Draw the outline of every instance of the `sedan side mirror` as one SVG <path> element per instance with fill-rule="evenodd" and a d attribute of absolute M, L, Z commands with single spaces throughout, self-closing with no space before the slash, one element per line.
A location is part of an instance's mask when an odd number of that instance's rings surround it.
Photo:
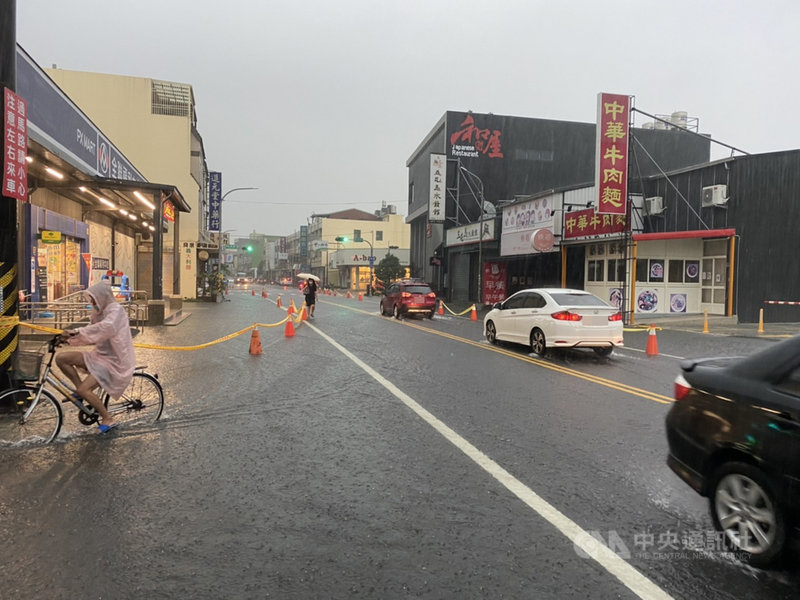
<path fill-rule="evenodd" d="M 503 307 L 501 302 L 496 302 L 498 303 L 494 303 L 492 307 L 494 309 L 502 309 Z"/>

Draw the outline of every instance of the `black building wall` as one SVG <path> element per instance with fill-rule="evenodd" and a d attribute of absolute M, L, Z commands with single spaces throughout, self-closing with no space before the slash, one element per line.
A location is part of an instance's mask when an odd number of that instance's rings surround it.
<path fill-rule="evenodd" d="M 765 309 L 765 319 L 772 322 L 800 322 L 800 306 L 766 306 L 764 300 L 800 301 L 800 265 L 797 260 L 798 230 L 800 223 L 800 150 L 789 151 L 730 158 L 695 169 L 669 174 L 671 185 L 662 177 L 649 178 L 644 184 L 645 196 L 663 196 L 666 210 L 663 216 L 645 217 L 645 232 L 678 231 L 735 228 L 737 237 L 735 275 L 734 306 L 740 322 L 753 323 L 758 321 L 760 307 Z M 702 207 L 702 187 L 726 184 L 729 199 L 724 207 Z"/>

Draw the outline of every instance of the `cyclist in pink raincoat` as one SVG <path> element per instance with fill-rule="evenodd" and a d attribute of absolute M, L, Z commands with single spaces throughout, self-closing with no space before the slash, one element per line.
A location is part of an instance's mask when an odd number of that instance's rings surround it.
<path fill-rule="evenodd" d="M 86 292 L 94 309 L 90 318 L 90 325 L 66 333 L 66 342 L 72 346 L 96 345 L 92 351 L 68 351 L 57 354 L 57 363 L 62 372 L 75 384 L 77 394 L 97 410 L 101 418 L 99 425 L 100 431 L 104 433 L 117 424 L 104 406 L 101 399 L 94 391 L 99 386 L 115 398 L 119 397 L 130 383 L 135 367 L 135 355 L 128 316 L 124 308 L 116 301 L 111 287 L 108 282 L 102 281 L 89 288 Z M 82 380 L 79 370 L 89 373 Z"/>

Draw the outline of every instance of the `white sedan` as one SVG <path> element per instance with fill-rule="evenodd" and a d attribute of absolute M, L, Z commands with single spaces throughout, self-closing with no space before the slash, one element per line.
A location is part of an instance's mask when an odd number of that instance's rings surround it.
<path fill-rule="evenodd" d="M 581 290 L 557 288 L 538 288 L 518 291 L 501 303 L 496 303 L 484 318 L 484 334 L 489 342 L 506 341 L 530 346 L 533 353 L 543 356 L 548 348 L 563 348 L 582 347 L 591 348 L 600 356 L 609 356 L 615 347 L 623 346 L 623 323 L 620 311 L 592 294 Z"/>

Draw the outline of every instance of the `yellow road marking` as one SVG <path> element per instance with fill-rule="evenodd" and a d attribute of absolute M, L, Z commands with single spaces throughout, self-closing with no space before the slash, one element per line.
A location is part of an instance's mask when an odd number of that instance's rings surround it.
<path fill-rule="evenodd" d="M 547 369 L 630 394 L 662 404 L 672 404 L 674 400 L 667 396 L 601 377 L 585 373 L 569 368 L 498 347 L 454 335 L 449 333 L 428 328 L 405 320 L 401 321 L 393 320 L 396 324 L 408 326 L 430 334 L 446 338 L 476 347 L 486 351 L 491 351 Z M 358 308 L 336 303 L 328 303 L 335 306 L 372 316 L 379 316 L 372 311 L 368 311 Z"/>

